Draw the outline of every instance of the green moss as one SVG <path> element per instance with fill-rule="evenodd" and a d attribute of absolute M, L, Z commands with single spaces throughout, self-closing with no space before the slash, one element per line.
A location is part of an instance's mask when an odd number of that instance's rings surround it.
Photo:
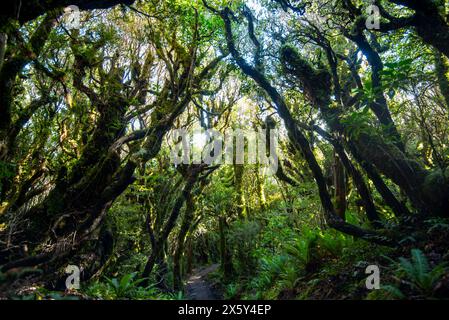
<path fill-rule="evenodd" d="M 331 76 L 328 70 L 323 67 L 317 68 L 312 67 L 299 53 L 294 47 L 288 45 L 281 47 L 280 55 L 284 73 L 288 76 L 293 76 L 297 83 L 307 96 L 307 98 L 321 107 L 328 106 L 330 103 L 331 90 L 330 89 L 332 85 L 331 80 Z"/>

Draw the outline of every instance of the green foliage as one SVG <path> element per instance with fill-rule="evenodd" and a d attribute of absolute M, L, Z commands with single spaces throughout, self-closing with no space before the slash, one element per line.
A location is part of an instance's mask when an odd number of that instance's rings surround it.
<path fill-rule="evenodd" d="M 410 285 L 414 288 L 421 291 L 425 294 L 431 294 L 432 291 L 436 283 L 447 271 L 446 264 L 444 263 L 438 265 L 433 268 L 430 268 L 429 263 L 426 257 L 421 250 L 417 249 L 411 249 L 411 260 L 404 258 L 403 257 L 399 258 L 400 265 L 399 272 L 404 274 L 410 281 Z"/>
<path fill-rule="evenodd" d="M 257 246 L 257 240 L 261 227 L 259 223 L 255 221 L 236 221 L 231 227 L 227 237 L 228 239 L 228 244 L 234 251 L 236 266 L 241 274 L 248 274 L 252 272 L 257 262 L 254 255 L 254 251 Z"/>
<path fill-rule="evenodd" d="M 290 244 L 286 245 L 286 252 L 297 260 L 298 264 L 303 266 L 306 268 L 310 265 L 318 263 L 326 258 L 338 258 L 342 253 L 344 248 L 349 247 L 352 242 L 351 238 L 330 230 L 323 232 L 317 229 L 316 230 L 304 227 L 301 232 L 301 236 L 294 239 Z"/>
<path fill-rule="evenodd" d="M 407 259 L 403 257 L 399 257 L 399 262 L 397 263 L 395 272 L 397 277 L 402 280 L 402 285 L 397 285 L 393 284 L 383 285 L 381 288 L 385 291 L 387 296 L 396 299 L 403 299 L 407 297 L 405 292 L 410 290 L 421 297 L 428 298 L 433 297 L 435 286 L 448 271 L 447 263 L 441 263 L 433 267 L 431 267 L 427 258 L 420 249 L 411 249 L 411 259 Z"/>
<path fill-rule="evenodd" d="M 232 284 L 230 284 L 226 286 L 226 290 L 224 294 L 224 298 L 230 300 L 238 298 L 239 291 L 239 287 L 238 284 L 230 283 Z"/>
<path fill-rule="evenodd" d="M 112 288 L 116 297 L 119 298 L 129 297 L 136 289 L 140 283 L 141 283 L 146 280 L 144 279 L 140 279 L 134 280 L 135 276 L 136 278 L 136 273 L 131 273 L 123 276 L 120 280 L 116 278 L 106 278 L 110 287 Z"/>
<path fill-rule="evenodd" d="M 15 300 L 80 300 L 84 297 L 72 292 L 61 292 L 57 291 L 49 290 L 43 287 L 38 287 L 33 293 L 29 293 L 18 296 L 13 296 L 12 299 Z"/>
<path fill-rule="evenodd" d="M 319 234 L 311 231 L 306 234 L 298 238 L 296 238 L 289 244 L 285 246 L 286 253 L 293 257 L 293 258 L 297 260 L 299 265 L 307 266 L 313 259 L 312 254 L 312 250 L 317 246 L 317 242 L 319 238 Z"/>
<path fill-rule="evenodd" d="M 252 255 L 256 259 L 257 263 L 252 270 L 252 273 L 242 273 L 240 278 L 225 288 L 226 296 L 242 295 L 247 298 L 254 299 L 276 299 L 283 290 L 293 290 L 307 274 L 318 272 L 320 267 L 327 261 L 340 258 L 346 248 L 351 247 L 353 243 L 352 239 L 332 230 L 322 231 L 318 228 L 311 227 L 304 224 L 298 231 L 286 227 L 290 223 L 289 216 L 269 213 L 265 225 L 259 232 L 258 238 L 260 245 L 253 248 Z M 246 279 L 249 274 L 250 278 Z"/>
<path fill-rule="evenodd" d="M 130 273 L 118 278 L 109 278 L 105 277 L 106 282 L 102 282 L 96 281 L 92 283 L 82 291 L 87 295 L 94 298 L 110 300 L 113 299 L 133 299 L 142 300 L 165 299 L 182 299 L 183 297 L 182 293 L 168 294 L 162 293 L 152 285 L 146 287 L 142 287 L 141 284 L 145 279 L 136 279 L 137 273 Z"/>
<path fill-rule="evenodd" d="M 381 290 L 382 289 L 386 291 L 386 298 L 397 299 L 404 299 L 405 297 L 405 296 L 401 291 L 400 289 L 393 285 L 384 285 L 386 286 L 382 286 Z M 381 299 L 383 298 L 382 294 L 380 294 L 379 297 Z M 375 295 L 371 295 L 371 297 L 375 297 Z"/>
<path fill-rule="evenodd" d="M 427 231 L 430 234 L 436 231 L 441 231 L 445 232 L 449 231 L 449 222 L 447 219 L 439 218 L 433 218 L 425 221 L 428 225 L 429 227 Z"/>
<path fill-rule="evenodd" d="M 73 258 L 100 257 L 88 269 L 97 271 L 95 280 L 81 290 L 91 299 L 183 299 L 183 292 L 163 293 L 154 287 L 158 274 L 169 288 L 174 281 L 173 269 L 178 269 L 183 281 L 194 268 L 219 262 L 221 250 L 234 271 L 223 289 L 225 298 L 275 299 L 285 297 L 314 298 L 329 297 L 386 298 L 433 297 L 435 288 L 444 284 L 448 255 L 444 241 L 449 230 L 448 219 L 433 218 L 422 222 L 418 213 L 403 225 L 374 185 L 361 159 L 372 165 L 386 185 L 411 212 L 434 206 L 445 215 L 449 176 L 448 117 L 447 58 L 435 48 L 424 45 L 408 27 L 386 33 L 363 31 L 366 16 L 354 16 L 341 1 L 308 1 L 306 13 L 297 8 L 303 1 L 255 1 L 207 0 L 208 4 L 218 10 L 229 7 L 233 37 L 226 37 L 223 18 L 205 7 L 202 0 L 137 1 L 133 5 L 83 13 L 80 30 L 65 30 L 59 25 L 52 25 L 48 39 L 40 38 L 45 49 L 34 53 L 33 35 L 46 29 L 38 27 L 45 15 L 22 24 L 11 20 L 1 29 L 8 34 L 2 70 L 19 69 L 10 80 L 7 72 L 1 80 L 3 109 L 0 172 L 0 242 L 8 245 L 4 262 L 50 252 L 69 249 L 68 241 L 89 241 L 73 244 L 80 248 Z M 168 238 L 158 239 L 180 195 L 189 172 L 171 162 L 170 129 L 212 126 L 222 132 L 237 128 L 259 128 L 268 114 L 279 126 L 279 155 L 285 174 L 300 184 L 294 187 L 260 170 L 261 165 L 223 166 L 198 180 L 181 209 Z M 322 207 L 323 190 L 328 189 L 331 200 L 337 199 L 334 145 L 312 130 L 316 124 L 340 141 L 351 162 L 364 178 L 385 229 L 375 230 L 399 239 L 400 248 L 384 257 L 379 254 L 388 250 L 330 229 Z M 345 172 L 346 223 L 369 230 L 366 213 L 352 175 Z M 389 272 L 382 290 L 368 294 L 361 286 L 364 266 L 376 262 Z M 36 268 L 0 271 L 2 289 L 11 282 L 43 277 Z M 151 244 L 163 250 L 145 288 L 136 270 L 142 270 L 150 254 L 155 252 Z M 35 294 L 25 295 L 20 299 L 72 299 L 71 295 L 39 288 Z M 383 2 L 385 10 L 398 18 L 413 14 L 413 10 Z M 412 249 L 410 258 L 397 258 L 409 244 L 420 244 L 429 251 L 429 261 L 420 249 Z M 239 70 L 234 50 L 229 51 L 226 40 L 232 40 L 247 65 Z M 318 169 L 322 169 L 327 188 L 317 188 Z M 399 133 L 406 150 L 387 132 Z M 251 65 L 257 68 L 253 81 L 246 76 Z M 244 6 L 254 13 L 253 25 Z M 44 100 L 34 111 L 31 102 Z M 310 170 L 314 156 L 319 166 Z M 216 282 L 224 279 L 217 270 Z M 175 256 L 181 262 L 174 268 Z M 356 7 L 367 1 L 356 0 Z M 310 146 L 311 152 L 298 151 Z"/>
<path fill-rule="evenodd" d="M 362 133 L 365 134 L 372 132 L 373 128 L 370 124 L 372 120 L 372 116 L 369 107 L 365 106 L 360 110 L 351 112 L 347 114 L 341 119 L 341 123 L 343 124 L 345 132 L 350 136 L 356 139 L 358 139 Z"/>
<path fill-rule="evenodd" d="M 9 163 L 2 161 L 0 161 L 0 193 L 2 189 L 2 186 L 1 181 L 6 178 L 10 178 L 14 177 L 15 173 L 15 167 L 16 167 L 13 163 Z"/>
<path fill-rule="evenodd" d="M 403 88 L 404 82 L 412 76 L 413 69 L 412 68 L 412 63 L 416 60 L 412 58 L 407 59 L 385 63 L 382 73 L 385 89 L 389 90 L 388 94 L 391 100 L 393 98 L 397 90 Z"/>

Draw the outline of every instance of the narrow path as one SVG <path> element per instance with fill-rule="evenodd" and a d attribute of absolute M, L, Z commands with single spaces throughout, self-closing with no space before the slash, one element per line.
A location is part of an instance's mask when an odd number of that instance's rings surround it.
<path fill-rule="evenodd" d="M 221 299 L 207 280 L 207 275 L 212 272 L 218 269 L 219 265 L 215 264 L 207 267 L 198 268 L 194 269 L 192 274 L 189 278 L 187 282 L 186 289 L 186 295 L 189 300 L 216 300 Z"/>

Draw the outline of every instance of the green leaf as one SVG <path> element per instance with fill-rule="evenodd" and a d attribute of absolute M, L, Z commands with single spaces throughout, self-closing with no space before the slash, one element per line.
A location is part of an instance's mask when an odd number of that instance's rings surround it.
<path fill-rule="evenodd" d="M 394 286 L 390 285 L 384 285 L 386 286 L 382 286 L 382 289 L 386 291 L 391 294 L 394 298 L 401 299 L 405 299 L 405 295 L 402 293 L 400 289 Z"/>

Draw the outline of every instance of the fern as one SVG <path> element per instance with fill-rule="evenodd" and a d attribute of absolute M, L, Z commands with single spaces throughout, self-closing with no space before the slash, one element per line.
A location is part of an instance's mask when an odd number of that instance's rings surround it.
<path fill-rule="evenodd" d="M 445 264 L 440 264 L 431 270 L 428 261 L 426 257 L 421 250 L 417 249 L 411 249 L 411 260 L 405 259 L 404 257 L 399 258 L 400 266 L 400 271 L 404 272 L 410 281 L 412 287 L 426 294 L 431 294 L 434 287 L 437 281 L 444 275 L 447 270 Z"/>
<path fill-rule="evenodd" d="M 230 284 L 226 287 L 225 298 L 228 299 L 234 299 L 237 297 L 239 290 L 239 286 L 236 284 Z"/>
<path fill-rule="evenodd" d="M 382 286 L 382 290 L 383 288 L 392 298 L 401 299 L 405 299 L 405 296 L 400 289 L 395 286 L 391 285 L 384 285 L 386 286 Z"/>
<path fill-rule="evenodd" d="M 116 297 L 119 298 L 129 298 L 132 294 L 133 292 L 137 290 L 139 284 L 146 280 L 142 279 L 134 280 L 136 273 L 131 273 L 124 275 L 120 280 L 120 282 L 117 278 L 109 279 L 111 278 L 106 278 L 109 285 L 113 290 Z"/>

